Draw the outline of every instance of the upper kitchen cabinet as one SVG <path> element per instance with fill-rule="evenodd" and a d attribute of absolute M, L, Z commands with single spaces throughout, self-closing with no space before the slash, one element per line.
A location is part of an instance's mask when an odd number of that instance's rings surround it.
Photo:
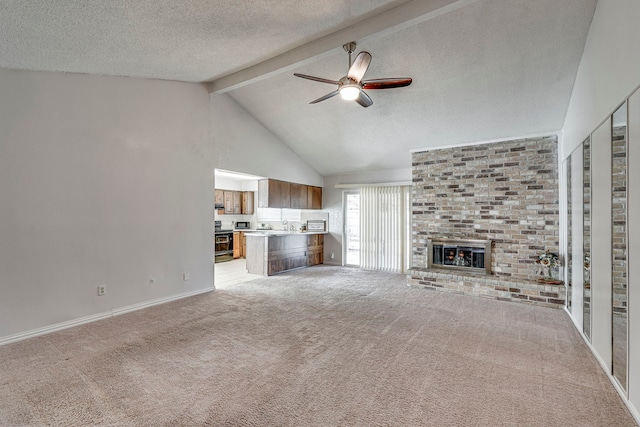
<path fill-rule="evenodd" d="M 218 206 L 224 205 L 224 209 L 218 209 L 218 214 L 233 214 L 254 215 L 254 192 L 250 191 L 245 192 L 241 191 L 225 190 L 215 189 L 215 204 Z"/>
<path fill-rule="evenodd" d="M 240 212 L 240 207 L 238 203 L 238 209 L 236 213 L 235 204 L 236 197 L 234 197 L 234 193 L 238 193 L 234 191 L 226 191 L 225 189 L 224 194 L 224 204 L 225 208 L 224 213 L 227 214 L 239 214 Z"/>
<path fill-rule="evenodd" d="M 290 208 L 295 209 L 308 209 L 308 185 L 290 183 Z"/>
<path fill-rule="evenodd" d="M 215 204 L 224 204 L 224 194 L 223 190 L 215 190 Z"/>
<path fill-rule="evenodd" d="M 224 204 L 225 210 L 224 208 L 224 213 L 232 213 L 233 209 L 233 196 L 232 191 L 225 191 L 223 192 L 224 196 Z"/>
<path fill-rule="evenodd" d="M 224 191 L 222 190 L 217 190 L 216 188 L 215 193 L 215 198 L 214 202 L 216 206 L 224 206 Z"/>
<path fill-rule="evenodd" d="M 308 186 L 307 189 L 307 209 L 322 209 L 322 187 Z"/>
<path fill-rule="evenodd" d="M 280 208 L 303 209 L 322 209 L 322 188 L 318 187 L 310 186 L 271 179 L 267 179 L 258 181 L 258 207 L 263 208 Z"/>
<path fill-rule="evenodd" d="M 291 198 L 290 189 L 290 183 L 282 181 L 270 179 L 258 181 L 258 207 L 263 208 L 291 208 L 290 202 Z"/>
<path fill-rule="evenodd" d="M 242 193 L 238 191 L 234 191 L 233 194 L 233 213 L 236 214 L 241 214 L 242 212 Z"/>
<path fill-rule="evenodd" d="M 254 192 L 252 191 L 244 191 L 246 192 L 242 192 L 242 198 L 241 213 L 245 215 L 253 215 L 254 213 Z"/>

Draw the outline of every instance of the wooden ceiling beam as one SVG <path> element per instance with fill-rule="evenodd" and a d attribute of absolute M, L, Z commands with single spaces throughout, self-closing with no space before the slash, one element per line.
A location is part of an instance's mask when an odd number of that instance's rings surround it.
<path fill-rule="evenodd" d="M 413 0 L 382 13 L 365 19 L 348 27 L 298 47 L 265 61 L 206 83 L 210 94 L 227 92 L 297 67 L 308 61 L 312 61 L 349 42 L 363 40 L 374 35 L 380 35 L 418 24 L 480 0 Z"/>

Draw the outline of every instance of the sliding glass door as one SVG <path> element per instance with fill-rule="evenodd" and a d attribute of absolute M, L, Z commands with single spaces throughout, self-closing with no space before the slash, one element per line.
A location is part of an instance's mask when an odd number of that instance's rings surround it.
<path fill-rule="evenodd" d="M 405 186 L 363 186 L 356 190 L 345 191 L 343 198 L 344 216 L 343 245 L 343 264 L 349 266 L 355 266 L 367 269 L 403 273 L 408 269 L 410 257 L 410 241 L 409 188 Z"/>

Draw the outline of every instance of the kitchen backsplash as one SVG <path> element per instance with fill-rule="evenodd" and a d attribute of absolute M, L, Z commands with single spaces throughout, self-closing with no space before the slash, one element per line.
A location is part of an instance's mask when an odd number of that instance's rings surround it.
<path fill-rule="evenodd" d="M 221 221 L 221 227 L 224 229 L 234 229 L 236 221 L 249 221 L 252 229 L 262 228 L 262 224 L 271 229 L 279 230 L 285 228 L 284 220 L 287 226 L 293 225 L 295 230 L 299 230 L 301 225 L 306 223 L 309 220 L 324 220 L 328 222 L 329 216 L 328 212 L 313 210 L 281 209 L 267 208 L 257 208 L 255 215 L 218 215 L 216 212 L 213 219 Z"/>

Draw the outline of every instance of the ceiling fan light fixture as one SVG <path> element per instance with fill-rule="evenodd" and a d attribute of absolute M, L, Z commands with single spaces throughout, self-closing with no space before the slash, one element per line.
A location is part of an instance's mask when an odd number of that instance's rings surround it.
<path fill-rule="evenodd" d="M 360 93 L 360 89 L 359 85 L 353 84 L 349 84 L 351 85 L 343 85 L 340 89 L 340 94 L 343 100 L 353 100 L 357 99 Z"/>
<path fill-rule="evenodd" d="M 315 104 L 340 94 L 342 99 L 349 101 L 354 101 L 361 106 L 365 108 L 370 107 L 374 102 L 364 90 L 375 89 L 385 89 L 405 87 L 411 84 L 412 78 L 385 78 L 362 80 L 368 68 L 372 58 L 370 53 L 365 51 L 361 51 L 352 62 L 351 54 L 355 51 L 356 45 L 355 41 L 343 45 L 344 50 L 349 54 L 349 66 L 347 74 L 337 81 L 327 79 L 298 73 L 294 73 L 294 76 L 310 80 L 328 84 L 337 85 L 335 90 L 309 103 L 310 104 Z"/>

